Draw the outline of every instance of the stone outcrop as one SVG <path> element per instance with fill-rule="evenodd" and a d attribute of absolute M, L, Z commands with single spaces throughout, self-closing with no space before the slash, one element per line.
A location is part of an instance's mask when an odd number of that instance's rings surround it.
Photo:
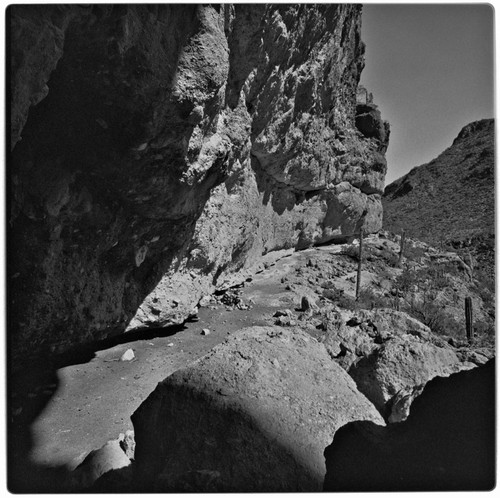
<path fill-rule="evenodd" d="M 198 361 L 166 378 L 132 416 L 136 440 L 135 461 L 136 491 L 242 492 L 303 491 L 321 491 L 325 474 L 324 451 L 338 428 L 352 420 L 369 420 L 383 425 L 383 420 L 370 402 L 360 393 L 347 373 L 330 359 L 324 347 L 305 332 L 278 327 L 253 327 L 239 331 Z"/>
<path fill-rule="evenodd" d="M 11 156 L 9 160 L 9 329 L 14 356 L 46 349 L 65 350 L 72 344 L 133 329 L 183 322 L 203 295 L 208 293 L 226 276 L 253 267 L 264 253 L 348 237 L 361 226 L 369 233 L 381 229 L 381 207 L 388 129 L 372 111 L 374 133 L 367 132 L 364 116 L 356 120 L 356 95 L 365 49 L 360 37 L 360 5 L 167 5 L 11 6 L 8 11 L 11 53 Z"/>
<path fill-rule="evenodd" d="M 433 334 L 429 328 L 406 313 L 388 309 L 350 311 L 342 311 L 332 315 L 327 334 L 322 340 L 330 354 L 349 374 L 355 380 L 357 387 L 376 407 L 389 422 L 399 422 L 407 418 L 412 401 L 420 394 L 425 384 L 436 376 L 446 377 L 461 370 L 473 368 L 474 364 L 465 359 L 461 360 L 453 348 L 446 342 Z"/>
<path fill-rule="evenodd" d="M 489 491 L 495 487 L 495 363 L 493 359 L 485 365 L 466 372 L 461 372 L 446 378 L 437 378 L 428 383 L 419 397 L 414 401 L 409 418 L 404 422 L 381 427 L 370 422 L 353 422 L 338 430 L 331 445 L 325 453 L 328 472 L 325 481 L 324 491 L 371 491 Z"/>

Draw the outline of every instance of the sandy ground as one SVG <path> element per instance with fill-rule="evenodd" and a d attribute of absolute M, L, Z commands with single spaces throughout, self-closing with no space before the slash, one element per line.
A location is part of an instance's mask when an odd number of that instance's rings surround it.
<path fill-rule="evenodd" d="M 271 324 L 273 313 L 278 309 L 300 306 L 300 297 L 282 282 L 283 276 L 292 273 L 296 266 L 305 265 L 308 259 L 316 254 L 336 254 L 341 249 L 337 246 L 325 246 L 291 254 L 270 265 L 241 286 L 241 297 L 244 303 L 253 303 L 250 310 L 231 309 L 221 304 L 200 309 L 197 320 L 186 323 L 184 327 L 150 330 L 139 333 L 123 334 L 112 346 L 95 350 L 79 359 L 71 359 L 58 369 L 39 365 L 15 379 L 13 385 L 11 448 L 12 468 L 20 474 L 27 464 L 40 471 L 57 468 L 65 471 L 74 469 L 91 450 L 100 448 L 108 441 L 133 428 L 130 416 L 165 377 L 201 357 L 230 334 L 244 327 Z M 343 284 L 347 292 L 354 294 L 354 280 L 350 274 Z M 133 361 L 118 361 L 127 349 L 133 349 L 135 357 Z M 202 335 L 202 329 L 209 329 L 209 335 Z M 19 479 L 30 489 L 23 476 Z"/>

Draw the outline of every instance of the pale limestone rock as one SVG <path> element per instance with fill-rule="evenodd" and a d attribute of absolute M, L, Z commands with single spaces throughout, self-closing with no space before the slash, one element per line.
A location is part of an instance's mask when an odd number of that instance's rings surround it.
<path fill-rule="evenodd" d="M 127 349 L 122 355 L 120 358 L 120 361 L 130 361 L 134 359 L 135 357 L 134 353 L 132 349 Z"/>

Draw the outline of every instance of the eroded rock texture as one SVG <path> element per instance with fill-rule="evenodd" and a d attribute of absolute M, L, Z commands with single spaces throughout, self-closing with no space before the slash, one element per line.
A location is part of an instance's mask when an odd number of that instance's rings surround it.
<path fill-rule="evenodd" d="M 198 361 L 166 378 L 132 416 L 137 443 L 135 456 L 137 491 L 176 492 L 273 492 L 321 491 L 326 470 L 323 452 L 337 429 L 352 420 L 369 420 L 377 424 L 385 423 L 374 407 L 357 389 L 353 381 L 343 369 L 330 359 L 324 347 L 305 332 L 277 327 L 252 327 L 237 332 Z"/>
<path fill-rule="evenodd" d="M 332 357 L 346 370 L 356 383 L 357 387 L 376 407 L 388 422 L 399 422 L 407 418 L 411 403 L 422 391 L 427 382 L 437 376 L 445 377 L 462 370 L 473 368 L 475 365 L 466 359 L 460 359 L 455 350 L 445 341 L 432 333 L 428 327 L 405 313 L 390 309 L 379 309 L 375 310 L 361 310 L 331 314 L 331 326 L 326 336 L 321 340 Z"/>
<path fill-rule="evenodd" d="M 201 296 L 224 280 L 224 276 L 255 265 L 263 253 L 349 236 L 361 226 L 369 233 L 381 228 L 381 208 L 388 130 L 374 110 L 378 124 L 356 128 L 356 90 L 363 64 L 364 47 L 360 37 L 360 7 L 352 5 L 207 5 L 94 6 L 14 6 L 9 9 L 11 56 L 11 130 L 9 244 L 10 333 L 15 354 L 47 348 L 64 349 L 73 343 L 137 327 L 158 326 L 184 321 Z"/>

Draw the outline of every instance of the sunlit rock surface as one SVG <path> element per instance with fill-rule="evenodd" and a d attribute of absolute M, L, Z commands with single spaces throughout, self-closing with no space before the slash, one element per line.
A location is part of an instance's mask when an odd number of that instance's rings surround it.
<path fill-rule="evenodd" d="M 378 424 L 385 424 L 374 406 L 359 392 L 350 376 L 328 356 L 325 348 L 305 332 L 278 327 L 252 327 L 237 332 L 203 358 L 166 378 L 132 416 L 136 436 L 135 469 L 138 491 L 175 492 L 224 492 L 321 491 L 326 470 L 323 453 L 338 428 L 353 420 L 369 420 Z"/>
<path fill-rule="evenodd" d="M 9 237 L 9 329 L 14 356 L 46 350 L 64 350 L 73 344 L 136 328 L 183 322 L 200 299 L 229 275 L 256 265 L 262 254 L 278 249 L 306 247 L 314 243 L 347 238 L 362 227 L 368 232 L 380 230 L 388 128 L 373 111 L 371 126 L 384 133 L 368 133 L 363 117 L 361 132 L 356 127 L 356 92 L 363 64 L 364 46 L 360 37 L 360 6 L 348 5 L 165 5 L 13 6 L 7 11 L 11 37 L 11 131 Z"/>

